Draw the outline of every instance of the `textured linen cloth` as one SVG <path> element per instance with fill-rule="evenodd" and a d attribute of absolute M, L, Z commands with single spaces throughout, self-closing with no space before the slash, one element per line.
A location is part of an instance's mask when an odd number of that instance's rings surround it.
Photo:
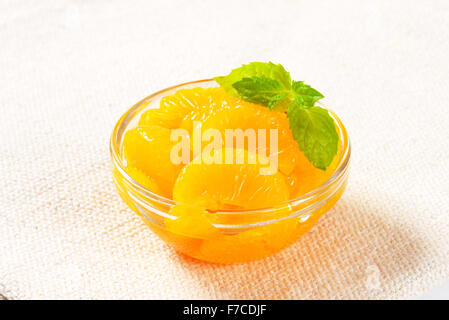
<path fill-rule="evenodd" d="M 0 6 L 0 295 L 10 299 L 39 298 L 103 299 L 229 298 L 312 299 L 413 298 L 449 278 L 449 186 L 448 182 L 449 134 L 449 4 L 447 0 L 421 1 L 191 1 L 3 1 Z M 269 258 L 245 264 L 222 266 L 200 262 L 178 254 L 155 236 L 120 199 L 112 184 L 108 146 L 110 134 L 116 121 L 131 105 L 153 92 L 178 83 L 224 74 L 243 63 L 269 60 L 282 63 L 296 80 L 305 80 L 326 95 L 324 103 L 336 112 L 346 125 L 352 140 L 353 152 L 349 185 L 341 200 L 311 231 L 289 248 Z"/>

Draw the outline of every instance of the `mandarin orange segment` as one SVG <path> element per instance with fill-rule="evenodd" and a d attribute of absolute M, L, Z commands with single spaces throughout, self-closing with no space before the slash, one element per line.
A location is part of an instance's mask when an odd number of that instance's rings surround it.
<path fill-rule="evenodd" d="M 261 143 L 259 147 L 259 140 L 255 144 L 255 151 L 267 157 L 277 155 L 278 159 L 279 170 L 286 175 L 290 174 L 294 168 L 300 152 L 297 144 L 295 141 L 289 128 L 289 123 L 285 113 L 275 111 L 271 111 L 266 107 L 239 100 L 232 108 L 223 109 L 207 119 L 202 126 L 203 131 L 210 129 L 218 129 L 224 138 L 227 129 L 235 130 L 240 128 L 243 132 L 249 129 L 253 129 Z M 270 130 L 277 130 L 278 141 L 272 141 L 277 143 L 273 145 L 270 136 Z M 245 148 L 250 146 L 246 137 Z M 265 138 L 260 133 L 260 129 L 264 130 Z"/>
<path fill-rule="evenodd" d="M 300 220 L 297 218 L 287 218 L 292 212 L 289 207 L 283 207 L 271 213 L 269 217 L 260 219 L 266 221 L 274 221 L 267 225 L 255 227 L 250 227 L 241 231 L 235 230 L 234 234 L 224 235 L 220 238 L 214 241 L 206 240 L 202 243 L 198 254 L 199 258 L 213 262 L 222 263 L 226 263 L 243 262 L 258 259 L 274 253 L 286 247 L 296 240 L 298 236 L 302 231 Z"/>
<path fill-rule="evenodd" d="M 139 169 L 152 179 L 157 185 L 160 190 L 162 196 L 171 197 L 174 183 L 183 165 L 181 164 L 175 164 L 171 161 L 170 156 L 172 148 L 177 142 L 170 140 L 171 130 L 157 126 L 140 126 L 126 132 L 123 142 L 123 154 L 128 166 Z"/>
<path fill-rule="evenodd" d="M 324 183 L 331 177 L 335 170 L 338 164 L 339 158 L 338 156 L 335 156 L 333 160 L 329 166 L 326 170 L 322 170 L 315 167 L 313 165 L 306 157 L 302 152 L 298 153 L 298 158 L 297 163 L 294 169 L 290 175 L 286 176 L 286 181 L 289 187 L 290 193 L 292 198 L 298 197 L 307 193 L 313 190 L 318 187 Z M 339 146 L 339 153 L 342 146 Z"/>
<path fill-rule="evenodd" d="M 164 127 L 170 129 L 174 129 L 179 128 L 182 120 L 183 116 L 176 113 L 165 110 L 157 109 L 149 109 L 142 114 L 139 120 L 139 126 L 159 126 Z"/>
<path fill-rule="evenodd" d="M 173 94 L 163 97 L 160 102 L 160 108 L 146 111 L 142 115 L 138 125 L 159 125 L 170 129 L 177 128 L 182 128 L 192 132 L 193 125 L 193 121 L 203 121 L 223 108 L 229 107 L 237 103 L 238 99 L 230 96 L 221 87 L 204 88 L 198 87 L 196 88 L 179 90 Z"/>
<path fill-rule="evenodd" d="M 127 174 L 137 182 L 147 189 L 156 194 L 160 194 L 162 192 L 161 191 L 156 182 L 142 171 L 137 168 L 133 167 L 129 164 L 126 168 Z"/>
<path fill-rule="evenodd" d="M 299 224 L 297 219 L 292 219 L 288 220 L 284 220 L 265 226 L 259 227 L 233 235 L 225 236 L 216 240 L 204 240 L 200 247 L 198 258 L 212 262 L 228 264 L 226 263 L 244 262 L 261 258 L 274 253 L 286 247 L 295 241 L 298 236 L 297 232 Z"/>
<path fill-rule="evenodd" d="M 200 207 L 178 204 L 173 207 L 170 211 L 170 214 L 177 217 L 177 219 L 165 218 L 165 225 L 168 230 L 174 233 L 200 239 L 211 239 L 218 238 L 221 234 L 219 230 L 212 225 L 211 221 L 208 217 L 210 214 Z"/>
<path fill-rule="evenodd" d="M 289 198 L 289 191 L 283 176 L 277 170 L 274 174 L 266 175 L 261 174 L 264 168 L 267 169 L 267 160 L 243 150 L 228 149 L 224 148 L 220 150 L 216 150 L 215 159 L 221 159 L 222 163 L 197 163 L 199 159 L 197 158 L 183 168 L 177 180 L 173 190 L 173 199 L 178 202 L 186 204 L 199 204 L 204 207 L 214 210 L 230 208 L 240 208 L 245 209 L 269 207 L 285 201 Z M 247 160 L 240 164 L 234 162 L 231 164 L 226 164 L 226 159 L 227 152 L 233 156 L 241 155 Z"/>

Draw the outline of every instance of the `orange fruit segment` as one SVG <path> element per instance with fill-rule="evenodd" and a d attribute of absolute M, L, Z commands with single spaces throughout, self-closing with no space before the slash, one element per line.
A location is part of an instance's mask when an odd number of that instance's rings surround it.
<path fill-rule="evenodd" d="M 166 128 L 171 129 L 179 128 L 183 116 L 179 115 L 174 112 L 170 112 L 169 110 L 155 109 L 149 109 L 142 114 L 139 120 L 139 126 L 158 126 Z"/>
<path fill-rule="evenodd" d="M 286 247 L 297 239 L 297 234 L 298 224 L 296 219 L 284 220 L 265 226 L 259 227 L 230 236 L 225 236 L 215 240 L 205 240 L 201 245 L 198 253 L 200 258 L 213 262 L 226 264 L 228 263 L 243 262 L 258 259 L 274 253 Z"/>
<path fill-rule="evenodd" d="M 339 157 L 335 156 L 333 160 L 329 166 L 324 170 L 319 169 L 313 166 L 313 165 L 306 157 L 302 152 L 298 153 L 297 163 L 294 169 L 290 175 L 286 176 L 286 181 L 289 187 L 291 198 L 295 198 L 305 194 L 315 189 L 325 182 L 331 177 L 338 165 Z M 341 146 L 339 146 L 338 152 L 340 152 Z"/>
<path fill-rule="evenodd" d="M 227 108 L 237 103 L 239 99 L 229 96 L 222 88 L 218 87 L 205 88 L 197 87 L 190 89 L 183 89 L 179 90 L 173 94 L 163 97 L 160 102 L 160 108 L 147 110 L 142 115 L 139 121 L 139 125 L 157 125 L 171 129 L 178 128 L 182 128 L 192 132 L 193 125 L 193 121 L 203 121 L 223 108 Z"/>
<path fill-rule="evenodd" d="M 207 119 L 202 126 L 203 131 L 210 129 L 218 129 L 224 138 L 227 129 L 235 130 L 240 128 L 243 132 L 250 128 L 256 133 L 257 139 L 262 140 L 254 143 L 256 147 L 254 151 L 259 153 L 267 157 L 277 155 L 278 159 L 279 170 L 283 173 L 288 175 L 292 172 L 294 168 L 300 153 L 297 143 L 295 141 L 289 128 L 289 122 L 285 113 L 270 110 L 266 107 L 242 101 L 240 101 L 232 107 L 234 108 L 229 108 L 223 109 Z M 275 146 L 270 139 L 270 130 L 277 130 L 277 140 Z M 265 139 L 263 139 L 259 130 L 263 130 Z M 249 143 L 245 141 L 245 148 L 248 148 Z M 235 139 L 234 143 L 238 143 Z"/>
<path fill-rule="evenodd" d="M 162 192 L 161 191 L 156 182 L 142 171 L 130 165 L 129 164 L 126 168 L 127 174 L 137 182 L 147 189 L 156 194 L 160 194 Z"/>
<path fill-rule="evenodd" d="M 180 203 L 198 205 L 212 210 L 227 209 L 242 209 L 261 208 L 273 206 L 289 199 L 289 191 L 284 178 L 279 172 L 269 175 L 264 175 L 260 173 L 268 167 L 267 160 L 243 150 L 222 148 L 214 151 L 216 159 L 221 159 L 221 163 L 198 163 L 198 158 L 185 166 L 178 176 L 173 191 L 173 199 Z M 239 164 L 236 157 L 231 165 L 226 163 L 227 155 L 238 156 L 243 156 L 246 160 Z"/>
<path fill-rule="evenodd" d="M 211 239 L 219 237 L 221 234 L 218 229 L 213 226 L 208 218 L 209 213 L 208 213 L 203 209 L 199 207 L 180 204 L 175 206 L 170 210 L 170 214 L 178 217 L 175 219 L 165 218 L 164 222 L 167 229 L 175 234 L 184 235 L 195 238 L 202 239 Z"/>
<path fill-rule="evenodd" d="M 144 173 L 153 180 L 158 187 L 162 195 L 171 198 L 174 183 L 183 165 L 182 163 L 178 164 L 173 163 L 170 158 L 172 147 L 179 142 L 170 140 L 171 130 L 157 126 L 140 126 L 126 132 L 123 141 L 123 153 L 128 167 L 136 168 Z"/>

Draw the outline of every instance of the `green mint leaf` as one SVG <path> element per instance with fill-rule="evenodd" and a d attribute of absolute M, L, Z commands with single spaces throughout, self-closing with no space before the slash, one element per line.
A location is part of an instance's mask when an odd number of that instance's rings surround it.
<path fill-rule="evenodd" d="M 289 124 L 294 138 L 308 159 L 317 168 L 324 170 L 328 167 L 337 153 L 339 137 L 335 127 L 334 122 L 327 110 L 316 106 L 310 107 L 306 109 L 298 107 L 295 102 L 288 107 L 287 117 L 289 118 Z"/>
<path fill-rule="evenodd" d="M 337 153 L 339 137 L 333 120 L 325 109 L 315 106 L 315 103 L 324 97 L 320 92 L 301 81 L 292 81 L 289 73 L 279 64 L 257 62 L 253 62 L 233 70 L 229 75 L 213 78 L 225 89 L 228 94 L 238 97 L 246 101 L 263 105 L 281 112 L 287 111 L 290 128 L 299 147 L 315 167 L 325 170 L 330 164 Z"/>
<path fill-rule="evenodd" d="M 297 104 L 302 107 L 307 108 L 314 106 L 316 102 L 325 97 L 315 89 L 301 81 L 292 81 L 292 89 L 294 93 L 294 99 Z"/>
<path fill-rule="evenodd" d="M 215 77 L 214 80 L 218 83 L 225 89 L 228 94 L 238 97 L 240 97 L 237 91 L 233 86 L 233 84 L 245 78 L 258 77 L 263 77 L 279 81 L 284 87 L 290 89 L 291 87 L 291 78 L 289 73 L 284 69 L 282 65 L 270 62 L 266 63 L 262 62 L 253 62 L 246 65 L 242 65 L 242 66 L 233 70 L 229 75 L 225 76 Z"/>
<path fill-rule="evenodd" d="M 287 98 L 290 94 L 290 89 L 285 87 L 281 82 L 277 80 L 264 77 L 254 77 L 248 78 L 246 77 L 241 80 L 236 82 L 232 85 L 242 99 L 246 101 L 263 105 L 273 109 L 277 103 L 282 101 Z"/>

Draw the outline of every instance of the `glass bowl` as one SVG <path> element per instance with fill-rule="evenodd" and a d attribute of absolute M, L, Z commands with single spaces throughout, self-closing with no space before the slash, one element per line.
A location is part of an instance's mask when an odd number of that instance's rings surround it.
<path fill-rule="evenodd" d="M 136 126 L 141 114 L 150 108 L 158 108 L 160 99 L 165 96 L 185 88 L 219 86 L 215 81 L 210 79 L 190 82 L 171 87 L 157 92 L 143 99 L 126 112 L 118 121 L 111 136 L 110 145 L 114 182 L 121 197 L 130 208 L 143 219 L 144 223 L 158 236 L 164 241 L 178 251 L 194 258 L 215 263 L 237 263 L 260 259 L 275 253 L 287 247 L 312 228 L 321 216 L 325 213 L 338 201 L 345 189 L 347 183 L 350 158 L 350 143 L 345 127 L 337 116 L 333 112 L 329 111 L 335 122 L 340 139 L 337 167 L 329 179 L 320 186 L 304 195 L 273 207 L 250 210 L 229 210 L 217 212 L 211 212 L 206 215 L 207 222 L 219 231 L 208 234 L 199 234 L 193 229 L 180 232 L 172 229 L 170 222 L 178 218 L 170 214 L 170 210 L 176 205 L 181 205 L 172 200 L 154 193 L 147 189 L 130 177 L 126 170 L 122 153 L 122 139 L 126 131 Z"/>

